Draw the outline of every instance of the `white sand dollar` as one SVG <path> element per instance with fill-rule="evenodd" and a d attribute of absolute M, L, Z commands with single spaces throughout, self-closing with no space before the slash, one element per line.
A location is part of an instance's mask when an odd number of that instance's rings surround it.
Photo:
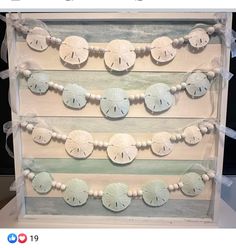
<path fill-rule="evenodd" d="M 128 186 L 122 183 L 111 183 L 113 184 L 109 184 L 104 190 L 102 198 L 102 202 L 104 206 L 105 207 L 110 210 L 115 212 L 119 212 L 124 210 L 125 209 L 129 206 L 131 202 L 131 198 L 127 196 L 128 190 Z"/>
<path fill-rule="evenodd" d="M 136 141 L 134 139 L 131 135 L 127 134 L 114 134 L 110 139 L 109 144 L 107 150 L 108 157 L 115 163 L 118 164 L 127 164 L 133 161 L 137 155 Z"/>
<path fill-rule="evenodd" d="M 205 185 L 200 175 L 194 172 L 192 172 L 184 174 L 182 178 L 181 179 L 182 184 L 183 182 L 183 187 L 181 187 L 181 190 L 185 195 L 190 196 L 195 196 L 199 194 L 203 191 Z"/>
<path fill-rule="evenodd" d="M 100 105 L 101 110 L 103 114 L 107 117 L 116 119 L 117 118 L 121 118 L 125 117 L 128 113 L 130 105 L 130 104 L 127 93 L 123 90 L 119 88 L 110 88 L 105 91 L 101 98 Z"/>
<path fill-rule="evenodd" d="M 40 144 L 44 145 L 49 143 L 50 142 L 52 137 L 52 133 L 48 128 L 44 127 L 39 124 L 37 124 L 34 128 L 32 133 L 33 141 L 39 144 Z"/>
<path fill-rule="evenodd" d="M 172 45 L 172 41 L 169 37 L 163 36 L 164 37 L 160 37 L 154 40 L 151 45 L 151 55 L 153 59 L 157 62 L 162 63 L 170 62 L 176 55 L 176 50 Z"/>
<path fill-rule="evenodd" d="M 89 46 L 87 42 L 84 38 L 77 36 L 70 36 L 66 38 L 65 39 L 61 44 L 59 50 L 59 55 L 62 60 L 63 61 L 71 65 L 79 65 L 87 61 L 89 54 Z"/>
<path fill-rule="evenodd" d="M 41 172 L 36 175 L 35 176 L 32 181 L 32 186 L 34 190 L 40 194 L 45 194 L 49 192 L 52 188 L 52 182 L 53 180 L 50 174 L 46 172 Z"/>
<path fill-rule="evenodd" d="M 49 87 L 48 83 L 49 79 L 48 75 L 44 73 L 38 72 L 34 72 L 36 73 L 30 74 L 32 75 L 28 78 L 27 83 L 28 88 L 35 94 L 40 94 L 38 95 L 44 94 L 46 93 Z"/>
<path fill-rule="evenodd" d="M 26 41 L 28 45 L 28 46 L 37 51 L 43 51 L 47 49 L 48 47 L 48 45 L 46 37 L 50 35 L 47 30 L 44 29 L 39 27 L 35 27 L 31 30 L 30 30 L 28 34 L 27 33 Z"/>
<path fill-rule="evenodd" d="M 145 92 L 145 104 L 148 110 L 154 113 L 162 112 L 167 110 L 174 104 L 175 100 L 174 96 L 170 93 L 170 89 L 168 85 L 161 83 L 157 83 L 147 88 Z"/>
<path fill-rule="evenodd" d="M 196 72 L 191 74 L 190 75 L 186 81 L 186 90 L 189 95 L 193 97 L 200 97 L 206 94 L 206 93 L 209 89 L 211 84 L 206 75 L 207 74 L 205 74 L 201 72 Z"/>
<path fill-rule="evenodd" d="M 107 45 L 106 50 L 104 57 L 104 59 L 106 66 L 112 70 L 117 71 L 123 71 L 127 70 L 132 67 L 135 63 L 136 58 L 136 54 L 134 51 L 135 49 L 133 45 L 129 41 L 125 40 L 113 40 Z"/>
<path fill-rule="evenodd" d="M 91 134 L 85 131 L 77 130 L 73 130 L 75 131 L 70 132 L 66 140 L 65 145 L 65 149 L 69 155 L 75 158 L 87 158 L 92 152 L 94 147 L 93 142 L 93 138 Z"/>
<path fill-rule="evenodd" d="M 65 191 L 63 193 L 63 197 L 66 203 L 73 207 L 78 206 L 80 206 L 86 203 L 87 202 L 89 189 L 87 183 L 82 180 L 76 179 L 72 179 L 68 182 L 67 182 Z"/>
<path fill-rule="evenodd" d="M 161 132 L 153 135 L 152 140 L 151 148 L 153 153 L 159 156 L 165 156 L 172 152 L 173 148 L 173 144 L 170 139 L 171 138 L 171 134 L 167 132 Z"/>
<path fill-rule="evenodd" d="M 87 102 L 86 95 L 87 91 L 82 87 L 76 84 L 67 84 L 64 89 L 63 91 L 62 98 L 64 103 L 67 107 L 75 109 L 79 109 L 83 108 L 86 104 Z"/>
<path fill-rule="evenodd" d="M 203 48 L 208 44 L 210 39 L 209 36 L 205 30 L 201 28 L 197 28 L 193 30 L 189 33 L 189 42 L 192 47 L 199 49 L 199 48 Z"/>
<path fill-rule="evenodd" d="M 184 132 L 184 137 L 185 137 L 184 139 L 186 143 L 190 145 L 194 145 L 200 142 L 202 138 L 202 134 L 200 130 L 197 126 L 190 126 L 186 128 L 185 127 L 183 134 Z"/>
<path fill-rule="evenodd" d="M 142 187 L 143 197 L 144 202 L 148 205 L 154 207 L 161 206 L 167 202 L 169 198 L 169 189 L 168 191 L 167 186 L 164 182 L 160 181 L 154 181 L 149 183 L 148 183 Z"/>

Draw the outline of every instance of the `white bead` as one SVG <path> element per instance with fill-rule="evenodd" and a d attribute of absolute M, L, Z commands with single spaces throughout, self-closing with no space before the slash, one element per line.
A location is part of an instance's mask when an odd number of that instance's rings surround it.
<path fill-rule="evenodd" d="M 56 138 L 57 137 L 57 133 L 56 132 L 52 132 L 52 138 Z"/>
<path fill-rule="evenodd" d="M 56 188 L 59 189 L 60 189 L 62 184 L 59 182 L 56 183 Z"/>
<path fill-rule="evenodd" d="M 147 47 L 140 47 L 140 52 L 143 53 L 145 52 L 146 48 Z"/>
<path fill-rule="evenodd" d="M 64 141 L 66 141 L 67 137 L 67 135 L 62 135 L 61 139 Z"/>
<path fill-rule="evenodd" d="M 101 197 L 103 196 L 103 191 L 101 189 L 98 193 L 98 196 Z"/>
<path fill-rule="evenodd" d="M 183 82 L 181 84 L 182 89 L 185 89 L 186 88 L 186 84 L 187 83 Z"/>
<path fill-rule="evenodd" d="M 140 95 L 138 94 L 135 95 L 135 99 L 136 101 L 140 100 Z"/>
<path fill-rule="evenodd" d="M 94 47 L 94 52 L 97 53 L 99 52 L 99 48 L 98 47 Z"/>
<path fill-rule="evenodd" d="M 51 42 L 52 44 L 56 44 L 56 37 L 51 37 Z"/>
<path fill-rule="evenodd" d="M 185 41 L 188 41 L 190 37 L 189 35 L 186 35 L 183 37 Z"/>
<path fill-rule="evenodd" d="M 60 190 L 63 191 L 66 189 L 66 185 L 64 184 L 62 184 Z"/>
<path fill-rule="evenodd" d="M 215 72 L 213 71 L 209 71 L 208 73 L 207 71 L 207 76 L 209 79 L 213 79 L 215 76 Z"/>
<path fill-rule="evenodd" d="M 91 94 L 90 97 L 91 100 L 95 100 L 96 99 L 96 95 L 95 94 Z"/>
<path fill-rule="evenodd" d="M 103 48 L 99 48 L 99 52 L 101 53 L 105 53 L 105 49 Z"/>
<path fill-rule="evenodd" d="M 35 176 L 36 175 L 32 172 L 31 171 L 28 175 L 28 179 L 33 180 L 33 179 Z"/>
<path fill-rule="evenodd" d="M 56 187 L 57 183 L 56 181 L 52 181 L 52 187 Z"/>
<path fill-rule="evenodd" d="M 32 124 L 28 124 L 26 127 L 26 128 L 28 131 L 32 131 L 34 129 L 34 125 Z"/>
<path fill-rule="evenodd" d="M 86 95 L 85 95 L 87 99 L 89 99 L 91 95 L 90 93 L 86 93 Z"/>
<path fill-rule="evenodd" d="M 133 191 L 129 190 L 127 195 L 130 197 L 132 197 L 132 192 Z"/>
<path fill-rule="evenodd" d="M 139 96 L 141 100 L 145 99 L 145 94 L 143 93 L 142 92 Z"/>
<path fill-rule="evenodd" d="M 63 85 L 59 85 L 58 88 L 58 90 L 62 92 L 64 90 L 64 86 Z"/>
<path fill-rule="evenodd" d="M 55 83 L 54 82 L 53 88 L 56 90 L 58 90 L 59 84 Z"/>
<path fill-rule="evenodd" d="M 96 197 L 98 196 L 98 191 L 94 191 L 93 196 Z"/>
<path fill-rule="evenodd" d="M 26 178 L 30 172 L 30 170 L 26 169 L 27 170 L 24 170 L 23 174 Z"/>
<path fill-rule="evenodd" d="M 212 123 L 208 122 L 206 122 L 205 125 L 210 131 L 214 130 L 214 125 Z"/>
<path fill-rule="evenodd" d="M 180 84 L 177 84 L 176 87 L 176 89 L 180 91 L 182 88 Z"/>
<path fill-rule="evenodd" d="M 179 182 L 178 184 L 179 188 L 182 188 L 183 186 L 183 182 Z"/>
<path fill-rule="evenodd" d="M 177 139 L 175 134 L 173 134 L 172 136 L 171 134 L 170 140 L 173 142 L 177 141 L 175 140 Z"/>
<path fill-rule="evenodd" d="M 171 93 L 175 93 L 177 90 L 178 89 L 174 86 L 172 86 L 170 90 Z"/>
<path fill-rule="evenodd" d="M 103 142 L 101 141 L 99 141 L 98 144 L 99 147 L 103 147 Z"/>
<path fill-rule="evenodd" d="M 175 46 L 178 46 L 179 42 L 179 40 L 178 39 L 174 39 L 172 44 Z"/>
<path fill-rule="evenodd" d="M 142 147 L 146 147 L 147 145 L 147 144 L 144 140 L 142 143 Z"/>
<path fill-rule="evenodd" d="M 136 47 L 135 50 L 136 53 L 140 53 L 140 48 L 138 47 Z"/>
<path fill-rule="evenodd" d="M 143 193 L 142 190 L 138 190 L 138 196 L 142 196 Z"/>
<path fill-rule="evenodd" d="M 221 69 L 219 68 L 214 68 L 213 70 L 216 74 L 220 74 L 221 73 Z"/>
<path fill-rule="evenodd" d="M 49 44 L 51 41 L 51 36 L 47 36 L 46 39 Z"/>
<path fill-rule="evenodd" d="M 175 184 L 173 185 L 175 190 L 178 190 L 179 188 L 178 184 Z"/>
<path fill-rule="evenodd" d="M 137 149 L 138 148 L 141 148 L 142 144 L 139 140 L 136 144 Z"/>
<path fill-rule="evenodd" d="M 99 101 L 101 100 L 101 95 L 96 95 L 95 98 L 98 102 Z"/>
<path fill-rule="evenodd" d="M 93 146 L 98 146 L 99 142 L 100 141 L 94 140 L 93 144 L 95 145 Z"/>
<path fill-rule="evenodd" d="M 132 102 L 133 101 L 135 100 L 135 96 L 134 95 L 130 95 L 129 98 Z"/>
<path fill-rule="evenodd" d="M 182 139 L 184 139 L 186 136 L 184 132 L 182 133 L 181 134 Z"/>
<path fill-rule="evenodd" d="M 173 191 L 174 189 L 174 187 L 171 183 L 168 187 L 169 191 Z"/>
<path fill-rule="evenodd" d="M 210 178 L 209 177 L 207 174 L 203 174 L 202 177 L 203 181 L 209 181 Z"/>
<path fill-rule="evenodd" d="M 56 44 L 60 45 L 62 42 L 63 41 L 59 38 L 56 38 Z"/>
<path fill-rule="evenodd" d="M 210 36 L 211 35 L 215 32 L 215 28 L 212 26 L 207 28 L 207 32 Z"/>
<path fill-rule="evenodd" d="M 132 195 L 132 196 L 137 197 L 138 195 L 137 191 L 135 190 L 133 190 Z"/>
<path fill-rule="evenodd" d="M 150 146 L 152 145 L 152 141 L 151 140 L 147 140 L 147 145 Z"/>
<path fill-rule="evenodd" d="M 223 27 L 223 25 L 219 23 L 216 24 L 212 27 L 214 27 L 216 32 L 222 31 L 221 30 Z"/>
<path fill-rule="evenodd" d="M 208 171 L 207 174 L 209 177 L 210 179 L 211 177 L 211 179 L 215 177 L 215 175 L 214 171 Z"/>
<path fill-rule="evenodd" d="M 103 145 L 106 149 L 107 148 L 109 144 L 108 142 L 104 142 Z"/>
<path fill-rule="evenodd" d="M 54 86 L 54 82 L 50 81 L 48 83 L 49 87 L 53 88 Z"/>
<path fill-rule="evenodd" d="M 57 134 L 56 138 L 59 140 L 61 140 L 62 136 L 61 134 Z"/>
<path fill-rule="evenodd" d="M 182 37 L 178 39 L 179 44 L 182 45 L 184 42 L 185 41 L 183 37 Z"/>
<path fill-rule="evenodd" d="M 182 138 L 182 135 L 180 134 L 176 134 L 176 138 L 179 142 Z"/>
<path fill-rule="evenodd" d="M 93 196 L 93 190 L 89 190 L 89 196 Z"/>
<path fill-rule="evenodd" d="M 20 125 L 22 128 L 26 128 L 26 127 L 28 124 L 28 122 L 24 121 L 20 123 Z"/>
<path fill-rule="evenodd" d="M 24 70 L 23 73 L 24 76 L 28 78 L 29 77 L 31 76 L 31 71 L 29 70 Z"/>
<path fill-rule="evenodd" d="M 145 50 L 146 48 L 146 52 L 149 52 L 151 50 L 151 46 L 150 45 L 146 45 Z"/>
<path fill-rule="evenodd" d="M 89 49 L 92 53 L 94 49 L 94 47 L 92 46 L 90 46 Z"/>
<path fill-rule="evenodd" d="M 207 127 L 203 126 L 199 126 L 199 128 L 202 134 L 208 133 L 206 132 L 208 131 Z"/>

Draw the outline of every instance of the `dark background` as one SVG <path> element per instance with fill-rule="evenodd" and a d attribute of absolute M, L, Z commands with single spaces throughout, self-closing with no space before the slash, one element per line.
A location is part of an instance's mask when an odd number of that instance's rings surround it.
<path fill-rule="evenodd" d="M 8 95 L 9 81 L 8 79 L 4 80 L 0 80 L 0 175 L 10 175 L 14 174 L 14 161 L 7 153 L 5 149 L 5 135 L 2 130 L 2 127 L 4 123 L 11 120 L 11 112 L 8 101 Z M 236 130 L 236 58 L 231 59 L 230 70 L 235 76 L 230 80 L 229 85 L 228 101 L 227 120 L 227 126 Z M 225 148 L 224 160 L 223 173 L 226 175 L 236 175 L 236 141 L 226 137 Z M 5 24 L 0 21 L 0 42 L 2 41 L 5 33 Z M 8 68 L 8 65 L 6 64 L 0 59 L 0 71 Z M 233 29 L 236 30 L 236 13 L 233 13 Z M 12 142 L 9 138 L 8 144 L 12 147 Z"/>

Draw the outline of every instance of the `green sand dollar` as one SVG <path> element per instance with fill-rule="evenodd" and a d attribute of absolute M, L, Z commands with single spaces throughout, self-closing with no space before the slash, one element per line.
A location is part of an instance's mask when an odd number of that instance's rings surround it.
<path fill-rule="evenodd" d="M 169 198 L 169 191 L 167 188 L 167 187 L 164 182 L 160 181 L 154 181 L 144 185 L 142 189 L 143 193 L 143 199 L 146 204 L 150 206 L 155 207 L 161 206 L 167 202 Z"/>
<path fill-rule="evenodd" d="M 52 182 L 53 180 L 51 176 L 48 172 L 40 172 L 33 178 L 32 183 L 33 189 L 40 194 L 45 194 L 49 192 L 52 188 Z"/>
<path fill-rule="evenodd" d="M 103 205 L 108 209 L 115 212 L 120 212 L 127 208 L 130 204 L 131 202 L 131 198 L 127 196 L 128 190 L 128 186 L 122 183 L 111 183 L 113 184 L 109 184 L 105 189 L 103 193 L 102 200 Z"/>
<path fill-rule="evenodd" d="M 63 194 L 63 197 L 66 203 L 71 206 L 80 206 L 86 203 L 88 198 L 88 193 L 89 189 L 87 183 L 82 180 L 76 179 L 72 179 L 66 184 L 66 188 Z"/>
<path fill-rule="evenodd" d="M 203 191 L 205 185 L 200 175 L 194 172 L 189 172 L 191 173 L 187 173 L 182 176 L 181 180 L 183 184 L 183 186 L 181 189 L 181 190 L 185 195 L 190 196 L 195 196 L 199 194 Z"/>
<path fill-rule="evenodd" d="M 34 73 L 28 78 L 27 83 L 28 88 L 35 94 L 37 94 L 41 95 L 46 93 L 49 87 L 48 83 L 49 79 L 48 75 L 47 74 L 36 72 L 38 73 Z"/>

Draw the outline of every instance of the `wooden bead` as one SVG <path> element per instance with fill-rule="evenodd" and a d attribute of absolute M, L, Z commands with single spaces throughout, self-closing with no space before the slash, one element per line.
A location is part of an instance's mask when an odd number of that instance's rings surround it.
<path fill-rule="evenodd" d="M 215 28 L 212 26 L 207 28 L 207 32 L 210 36 L 211 35 L 215 32 Z"/>
<path fill-rule="evenodd" d="M 26 127 L 26 129 L 30 132 L 34 129 L 34 125 L 32 124 L 28 124 Z"/>
<path fill-rule="evenodd" d="M 103 196 L 103 191 L 101 189 L 98 193 L 98 196 L 101 197 Z"/>
<path fill-rule="evenodd" d="M 170 90 L 170 91 L 172 94 L 176 92 L 177 90 L 178 89 L 174 86 L 172 86 Z"/>
<path fill-rule="evenodd" d="M 179 188 L 178 184 L 175 184 L 173 185 L 175 190 L 178 190 Z"/>
<path fill-rule="evenodd" d="M 59 190 L 60 189 L 62 184 L 59 182 L 56 183 L 56 188 Z"/>
<path fill-rule="evenodd" d="M 31 171 L 28 175 L 28 179 L 33 180 L 33 179 L 35 176 L 36 175 L 32 172 Z"/>
<path fill-rule="evenodd" d="M 26 169 L 27 170 L 24 170 L 23 174 L 26 178 L 30 172 L 30 170 Z"/>
<path fill-rule="evenodd" d="M 66 189 L 66 185 L 64 184 L 62 184 L 60 190 L 63 191 Z"/>
<path fill-rule="evenodd" d="M 203 174 L 202 177 L 203 181 L 209 181 L 210 178 L 209 177 L 207 174 Z"/>
<path fill-rule="evenodd" d="M 174 187 L 171 183 L 168 187 L 169 191 L 173 191 L 174 189 Z"/>

